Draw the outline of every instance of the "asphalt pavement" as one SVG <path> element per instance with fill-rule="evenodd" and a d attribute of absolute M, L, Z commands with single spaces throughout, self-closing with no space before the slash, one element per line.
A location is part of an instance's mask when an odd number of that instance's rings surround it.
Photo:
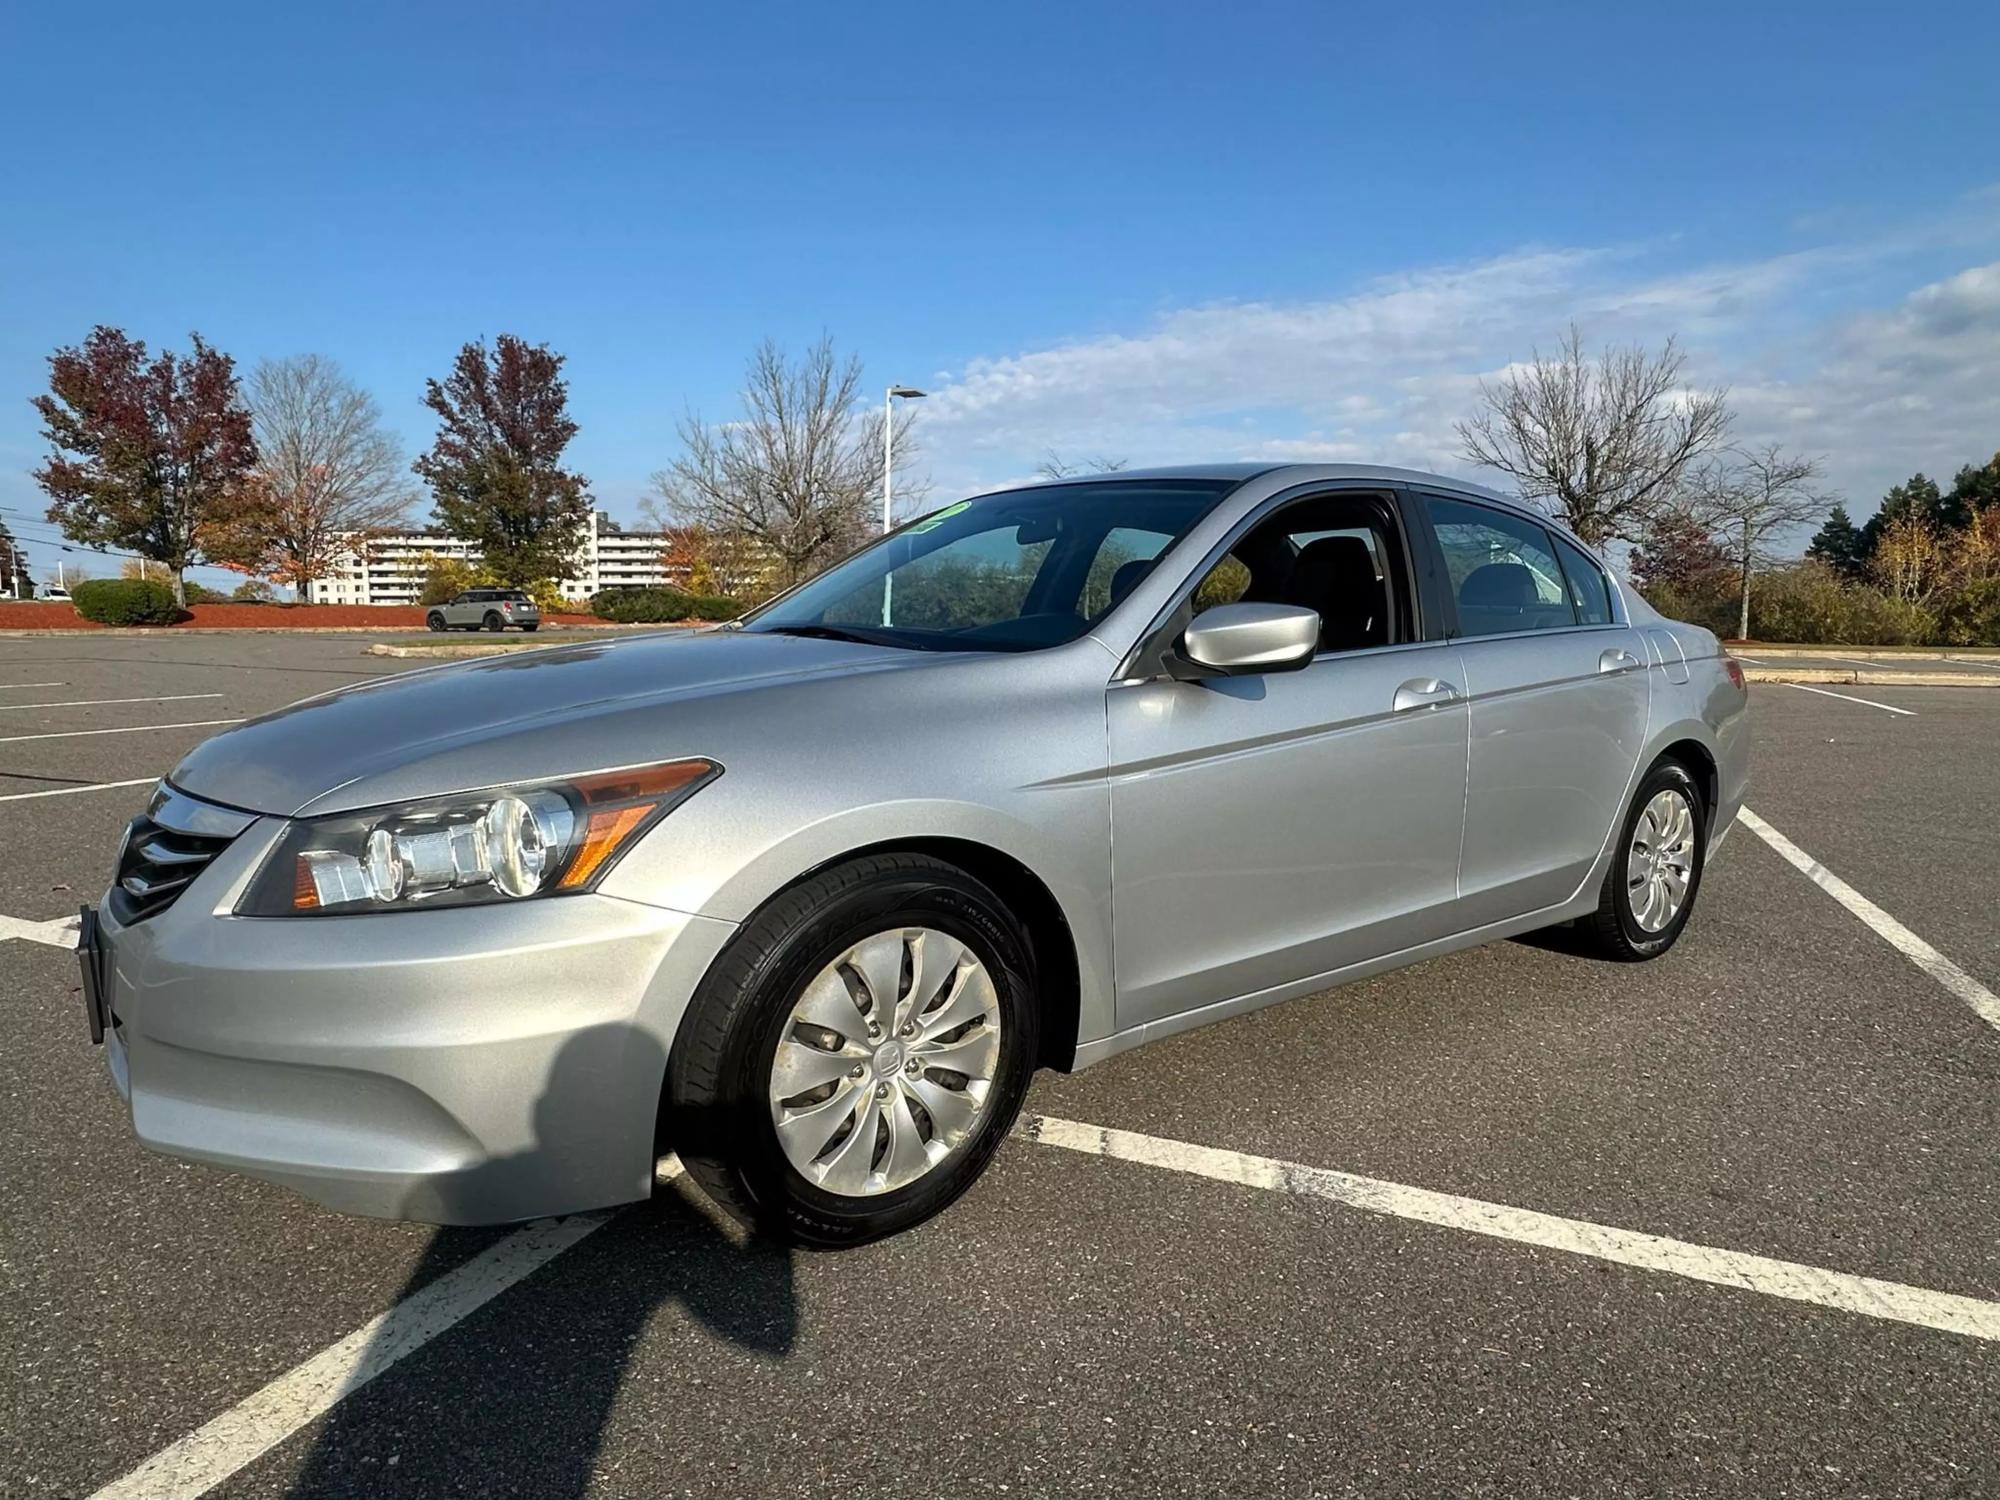
<path fill-rule="evenodd" d="M 442 1230 L 338 1217 L 274 1187 L 141 1152 L 83 1026 L 72 955 L 6 926 L 60 921 L 101 890 L 117 835 L 156 777 L 216 726 L 342 683 L 410 668 L 342 637 L 0 639 L 0 1077 L 9 1106 L 0 1159 L 9 1209 L 0 1238 L 0 1495 L 85 1495 L 140 1470 L 143 1493 L 202 1493 L 177 1465 L 200 1429 L 263 1434 L 212 1494 L 825 1495 L 1995 1495 L 2000 1476 L 2000 1030 L 1742 825 L 1728 836 L 1685 939 L 1661 962 L 1626 967 L 1575 955 L 1561 934 L 1486 947 L 1170 1039 L 1072 1076 L 1042 1075 L 1027 1106 L 1034 1115 L 1132 1134 L 1146 1160 L 1080 1153 L 1022 1134 L 960 1205 L 917 1231 L 854 1252 L 803 1254 L 747 1240 L 674 1180 L 455 1319 L 398 1313 L 465 1282 L 527 1230 Z M 1752 809 L 1987 990 L 1999 989 L 2000 693 L 1949 687 L 1855 688 L 1868 702 L 1760 684 Z M 401 1361 L 309 1421 L 292 1372 L 331 1349 L 383 1350 L 421 1324 Z M 1974 1331 L 1947 1331 L 1909 1307 L 1952 1308 Z M 1563 1249 L 1521 1225 L 1580 1225 Z"/>

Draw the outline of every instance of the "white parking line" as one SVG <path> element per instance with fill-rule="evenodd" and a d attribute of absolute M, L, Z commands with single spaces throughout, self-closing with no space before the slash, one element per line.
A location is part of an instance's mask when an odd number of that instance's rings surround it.
<path fill-rule="evenodd" d="M 160 779 L 156 776 L 102 783 L 67 787 L 38 791 L 0 795 L 0 803 L 51 797 L 74 795 L 108 789 L 123 788 L 152 784 Z"/>
<path fill-rule="evenodd" d="M 1947 656 L 1945 660 L 1960 665 L 1969 665 L 1976 666 L 1990 670 L 2000 670 L 2000 663 L 1988 659 L 1968 657 L 1952 657 Z"/>
<path fill-rule="evenodd" d="M 0 915 L 0 941 L 18 939 L 71 950 L 76 947 L 81 918 L 75 916 L 41 922 L 35 922 Z"/>
<path fill-rule="evenodd" d="M 27 689 L 41 689 L 65 686 L 65 682 L 42 682 L 38 683 L 26 683 L 0 684 L 0 690 Z"/>
<path fill-rule="evenodd" d="M 45 702 L 21 704 L 0 704 L 0 711 L 9 711 L 141 703 L 158 703 L 220 698 L 225 695 L 218 693 L 193 694 L 122 698 L 102 700 L 75 700 L 59 702 Z"/>
<path fill-rule="evenodd" d="M 436 1280 L 95 1493 L 93 1500 L 189 1500 L 217 1485 L 495 1297 L 586 1237 L 608 1220 L 610 1214 L 588 1214 L 528 1224 Z"/>
<path fill-rule="evenodd" d="M 1739 812 L 1739 821 L 1882 938 L 1993 1027 L 2000 1030 L 2000 997 L 1896 919 L 1837 876 L 1745 806 Z"/>
<path fill-rule="evenodd" d="M 1799 1302 L 1991 1341 L 2000 1341 L 2000 1303 L 1606 1226 L 1333 1170 L 1048 1117 L 1030 1117 L 1016 1126 L 1016 1136 L 1042 1144 L 1263 1190 L 1332 1200 L 1358 1209 Z M 195 1500 L 610 1220 L 613 1211 L 527 1224 L 99 1490 L 91 1500 Z M 679 1163 L 667 1158 L 658 1169 L 662 1182 L 679 1175 Z"/>
<path fill-rule="evenodd" d="M 1856 697 L 1798 683 L 1783 684 L 1803 691 L 1880 709 L 1895 714 L 1905 716 L 1916 716 L 1913 711 L 1862 698 Z"/>
<path fill-rule="evenodd" d="M 1045 1144 L 1270 1191 L 1329 1199 L 1362 1210 L 1581 1255 L 1645 1270 L 1992 1341 L 2000 1341 L 2000 1303 L 1651 1235 L 1308 1165 L 1046 1117 L 1025 1119 L 1019 1131 Z"/>
<path fill-rule="evenodd" d="M 0 737 L 0 744 L 14 743 L 61 738 L 79 737 L 215 726 L 242 723 L 242 718 L 226 718 L 214 720 L 124 727 Z"/>

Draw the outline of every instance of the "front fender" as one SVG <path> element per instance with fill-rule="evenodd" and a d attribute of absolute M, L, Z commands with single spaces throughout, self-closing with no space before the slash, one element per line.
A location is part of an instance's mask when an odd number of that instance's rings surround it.
<path fill-rule="evenodd" d="M 1021 814 L 956 799 L 917 797 L 856 807 L 823 809 L 801 821 L 730 788 L 727 774 L 670 816 L 621 862 L 602 888 L 607 893 L 738 924 L 807 873 L 862 851 L 918 841 L 959 840 L 999 853 L 1025 868 L 1046 886 L 1067 922 L 1076 952 L 1080 993 L 1079 1040 L 1094 1040 L 1113 1031 L 1108 791 L 1102 781 L 1025 788 L 1016 795 Z"/>

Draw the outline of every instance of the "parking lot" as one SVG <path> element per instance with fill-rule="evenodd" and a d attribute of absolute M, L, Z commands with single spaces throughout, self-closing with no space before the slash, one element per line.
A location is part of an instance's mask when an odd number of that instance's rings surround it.
<path fill-rule="evenodd" d="M 653 1202 L 608 1215 L 515 1229 L 445 1230 L 336 1217 L 279 1189 L 141 1152 L 85 1026 L 62 923 L 102 890 L 117 835 L 158 776 L 209 733 L 312 692 L 419 664 L 367 656 L 350 636 L 0 638 L 0 995 L 5 1001 L 0 1494 L 605 1494 L 1991 1495 L 2000 1491 L 2000 784 L 2000 691 L 1953 687 L 1755 688 L 1754 824 L 1729 835 L 1684 941 L 1659 963 L 1617 967 L 1567 953 L 1561 933 L 1479 949 L 1181 1036 L 1034 1087 L 1018 1137 L 961 1205 L 910 1234 L 850 1253 L 797 1253 L 742 1239 L 667 1169 Z"/>

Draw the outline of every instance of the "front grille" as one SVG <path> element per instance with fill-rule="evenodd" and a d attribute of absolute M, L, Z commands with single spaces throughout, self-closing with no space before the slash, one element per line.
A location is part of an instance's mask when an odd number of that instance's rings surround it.
<path fill-rule="evenodd" d="M 162 783 L 143 815 L 131 820 L 107 903 L 115 919 L 124 926 L 142 921 L 166 909 L 254 818 L 248 814 L 197 801 Z"/>
<path fill-rule="evenodd" d="M 166 829 L 142 814 L 130 823 L 111 898 L 112 911 L 120 923 L 129 925 L 163 911 L 228 844 L 230 839 L 190 834 Z"/>

